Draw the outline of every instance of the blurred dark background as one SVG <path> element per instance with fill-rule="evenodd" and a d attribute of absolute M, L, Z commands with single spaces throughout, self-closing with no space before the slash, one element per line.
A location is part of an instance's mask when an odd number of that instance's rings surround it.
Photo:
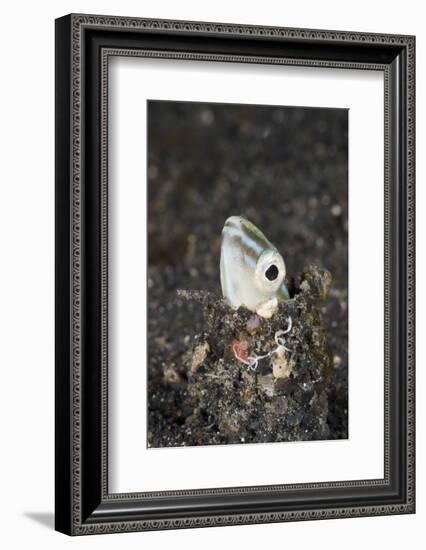
<path fill-rule="evenodd" d="M 221 231 L 226 218 L 231 215 L 244 215 L 259 227 L 284 256 L 288 274 L 300 273 L 307 258 L 317 260 L 332 273 L 333 283 L 329 298 L 323 310 L 336 370 L 335 384 L 331 391 L 329 424 L 337 437 L 347 437 L 348 237 L 348 111 L 343 109 L 312 108 L 159 101 L 148 101 L 148 382 L 148 440 L 164 437 L 165 445 L 181 438 L 180 411 L 183 390 L 164 374 L 170 368 L 183 376 L 182 357 L 192 343 L 193 335 L 203 330 L 200 306 L 180 300 L 175 293 L 178 288 L 207 290 L 220 293 L 219 263 Z"/>

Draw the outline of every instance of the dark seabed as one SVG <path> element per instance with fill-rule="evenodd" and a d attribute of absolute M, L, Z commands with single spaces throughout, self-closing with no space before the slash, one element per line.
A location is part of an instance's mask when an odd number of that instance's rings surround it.
<path fill-rule="evenodd" d="M 328 298 L 321 308 L 331 351 L 334 374 L 328 390 L 328 440 L 348 437 L 347 397 L 348 393 L 348 187 L 348 115 L 347 110 L 149 101 L 148 108 L 148 444 L 154 447 L 232 442 L 213 425 L 206 425 L 201 436 L 193 431 L 187 420 L 194 415 L 188 395 L 188 355 L 192 352 L 195 335 L 205 332 L 201 304 L 177 296 L 177 289 L 200 290 L 221 294 L 219 270 L 221 231 L 225 220 L 231 215 L 244 215 L 259 227 L 283 255 L 288 273 L 297 277 L 307 260 L 314 260 L 332 273 L 333 281 Z"/>

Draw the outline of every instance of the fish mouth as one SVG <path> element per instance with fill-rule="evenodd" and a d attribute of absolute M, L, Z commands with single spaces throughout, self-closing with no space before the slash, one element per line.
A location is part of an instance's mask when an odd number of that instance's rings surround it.
<path fill-rule="evenodd" d="M 239 216 L 231 216 L 225 221 L 224 228 L 225 229 L 227 228 L 240 230 L 242 226 L 242 222 L 241 224 L 242 218 Z"/>
<path fill-rule="evenodd" d="M 223 227 L 222 234 L 222 238 L 226 240 L 232 239 L 232 240 L 236 239 L 241 240 L 244 233 L 244 229 L 241 218 L 238 216 L 230 216 L 226 221 Z"/>

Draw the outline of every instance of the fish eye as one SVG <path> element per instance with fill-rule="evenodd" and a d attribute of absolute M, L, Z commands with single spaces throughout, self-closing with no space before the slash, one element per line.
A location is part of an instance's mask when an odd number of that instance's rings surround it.
<path fill-rule="evenodd" d="M 265 272 L 265 276 L 269 281 L 273 281 L 277 279 L 279 272 L 279 271 L 278 267 L 274 264 L 271 264 Z"/>
<path fill-rule="evenodd" d="M 269 248 L 262 252 L 257 261 L 254 276 L 254 282 L 258 290 L 265 294 L 276 292 L 280 286 L 285 276 L 285 264 L 283 259 L 276 249 Z"/>

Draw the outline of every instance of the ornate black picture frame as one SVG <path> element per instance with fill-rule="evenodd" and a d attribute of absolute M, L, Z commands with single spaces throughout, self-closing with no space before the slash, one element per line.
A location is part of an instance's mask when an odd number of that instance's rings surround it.
<path fill-rule="evenodd" d="M 56 20 L 56 427 L 56 530 L 74 535 L 347 517 L 415 513 L 414 407 L 414 271 L 415 37 L 407 36 L 160 20 L 153 20 L 72 14 Z M 108 58 L 119 55 L 159 58 L 200 60 L 377 70 L 384 72 L 385 140 L 384 147 L 385 169 L 385 294 L 384 479 L 289 485 L 239 487 L 146 493 L 112 494 L 108 491 L 107 444 L 108 440 L 107 267 L 107 196 L 108 190 L 107 145 L 108 102 L 107 88 Z"/>

